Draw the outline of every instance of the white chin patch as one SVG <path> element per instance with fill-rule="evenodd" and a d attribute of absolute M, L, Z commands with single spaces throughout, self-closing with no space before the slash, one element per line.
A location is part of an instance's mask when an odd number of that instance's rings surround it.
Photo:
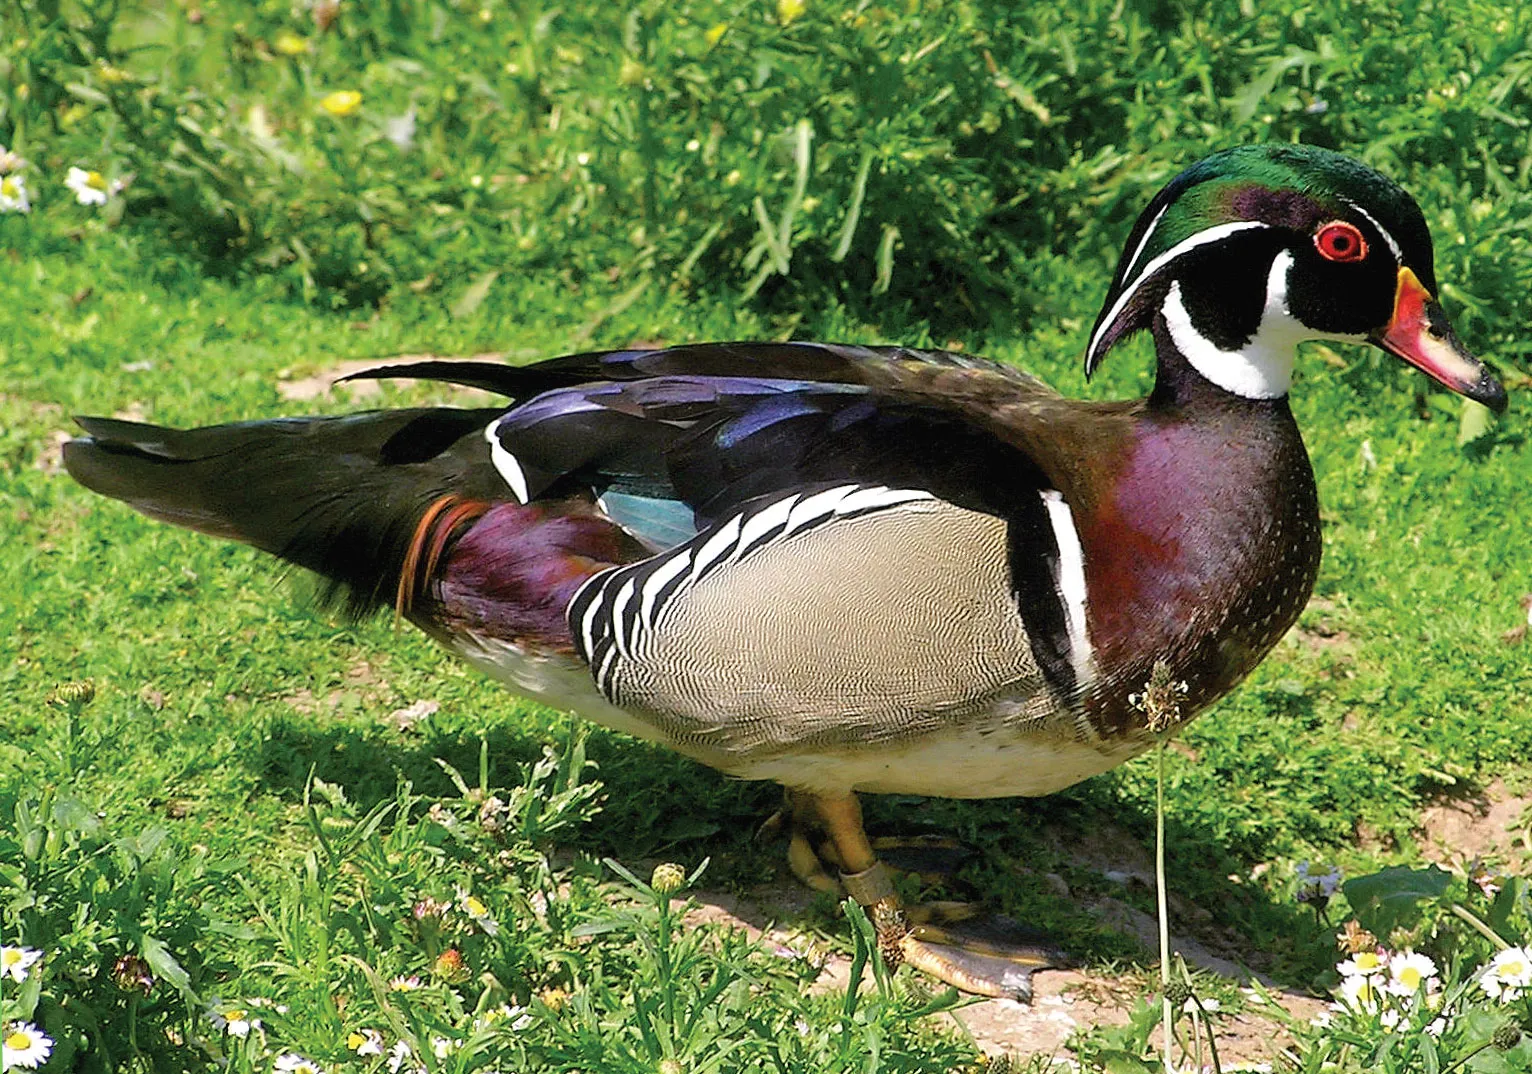
<path fill-rule="evenodd" d="M 1267 279 L 1266 300 L 1257 332 L 1237 350 L 1222 349 L 1197 331 L 1182 298 L 1179 281 L 1173 282 L 1161 309 L 1174 344 L 1204 378 L 1232 394 L 1251 399 L 1277 399 L 1289 393 L 1297 343 L 1322 336 L 1305 327 L 1291 315 L 1287 305 L 1288 274 L 1293 262 L 1292 253 L 1284 249 L 1275 256 Z"/>

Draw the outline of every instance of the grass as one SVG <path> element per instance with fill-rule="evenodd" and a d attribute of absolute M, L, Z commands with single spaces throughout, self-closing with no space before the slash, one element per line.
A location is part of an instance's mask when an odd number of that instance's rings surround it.
<path fill-rule="evenodd" d="M 355 359 L 496 351 L 516 360 L 639 339 L 816 338 L 958 345 L 1031 368 L 1071 395 L 1109 399 L 1147 390 L 1149 357 L 1140 342 L 1085 384 L 1077 360 L 1128 220 L 1173 166 L 1232 140 L 1297 137 L 1364 153 L 1414 189 L 1436 230 L 1444 292 L 1465 337 L 1526 388 L 1527 179 L 1525 15 L 1471 2 L 1328 17 L 1294 7 L 1258 15 L 1091 3 L 1000 18 L 986 5 L 847 10 L 687 5 L 585 17 L 522 5 L 348 8 L 329 32 L 275 4 L 207 2 L 200 15 L 124 10 L 25 3 L 6 15 L 3 141 L 28 158 L 33 213 L 0 215 L 0 555 L 9 568 L 0 614 L 0 941 L 45 949 L 44 970 L 4 993 L 57 1042 L 47 1069 L 267 1069 L 277 1053 L 380 1068 L 347 1041 L 366 1028 L 412 1047 L 412 1063 L 447 1070 L 949 1070 L 978 1060 L 915 977 L 874 975 L 865 930 L 823 901 L 796 925 L 868 964 L 870 994 L 809 994 L 813 958 L 779 958 L 716 929 L 678 929 L 674 908 L 641 880 L 657 860 L 678 860 L 707 887 L 743 890 L 783 875 L 777 850 L 751 842 L 776 790 L 728 781 L 665 752 L 513 699 L 383 619 L 353 624 L 319 613 L 257 553 L 158 525 L 79 490 L 57 472 L 57 441 L 71 414 L 128 412 L 173 425 L 436 399 L 429 389 L 385 387 L 381 399 L 284 401 L 279 386 Z M 1315 601 L 1294 632 L 1238 692 L 1192 726 L 1166 761 L 1171 884 L 1284 985 L 1334 985 L 1334 925 L 1365 908 L 1334 899 L 1326 921 L 1293 899 L 1297 862 L 1333 861 L 1353 877 L 1426 860 L 1415 832 L 1425 803 L 1528 777 L 1530 650 L 1502 639 L 1523 620 L 1532 534 L 1518 516 L 1529 469 L 1526 417 L 1517 409 L 1465 444 L 1458 404 L 1379 354 L 1311 347 L 1293 397 L 1321 485 L 1327 554 Z M 968 803 L 889 797 L 867 803 L 874 827 L 941 826 L 979 848 L 966 878 L 1012 914 L 1052 929 L 1095 966 L 1144 956 L 1052 890 L 1053 872 L 1077 895 L 1150 904 L 1059 849 L 1106 828 L 1147 844 L 1154 825 L 1152 764 L 1138 762 L 1043 801 Z M 1378 928 L 1385 943 L 1430 949 L 1459 979 L 1490 952 L 1448 909 L 1466 904 L 1513 941 L 1528 939 L 1524 886 L 1489 904 L 1460 873 Z M 1303 1062 L 1404 1069 L 1415 1062 L 1374 1024 L 1318 1037 Z M 70 204 L 58 178 L 74 162 L 135 179 L 101 211 Z M 1076 1054 L 1102 1064 L 1144 1057 L 1137 1033 L 1082 1039 Z M 1470 1011 L 1436 1067 L 1488 1040 L 1504 1017 Z M 263 1021 L 247 1039 L 220 1033 L 204 1014 L 216 995 Z M 315 102 L 352 85 L 365 94 L 360 116 L 329 116 Z M 417 134 L 408 153 L 388 141 L 386 123 L 413 110 Z M 1475 1070 L 1527 1067 L 1515 1049 L 1463 1060 Z M 89 704 L 50 699 L 60 681 L 93 682 Z M 409 729 L 390 717 L 422 700 L 439 707 Z M 499 926 L 493 936 L 465 908 L 471 894 Z M 292 57 L 275 47 L 284 28 L 306 41 Z"/>

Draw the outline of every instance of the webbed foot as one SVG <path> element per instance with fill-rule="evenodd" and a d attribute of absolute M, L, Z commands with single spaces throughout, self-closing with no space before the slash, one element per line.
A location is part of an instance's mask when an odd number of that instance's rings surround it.
<path fill-rule="evenodd" d="M 1031 975 L 1038 969 L 1065 967 L 1071 963 L 1065 953 L 1039 933 L 1005 916 L 966 902 L 931 902 L 905 907 L 894 888 L 894 868 L 883 858 L 914 849 L 917 863 L 927 853 L 926 866 L 911 870 L 925 876 L 932 864 L 956 864 L 967 850 L 959 841 L 942 839 L 895 840 L 884 844 L 868 840 L 862 827 L 860 809 L 854 796 L 794 796 L 789 861 L 795 874 L 813 889 L 849 895 L 866 909 L 876 928 L 880 950 L 891 964 L 905 962 L 958 989 L 981 995 L 1031 1001 Z M 802 806 L 811 805 L 826 839 L 820 844 Z M 937 875 L 946 875 L 947 870 L 935 868 Z"/>

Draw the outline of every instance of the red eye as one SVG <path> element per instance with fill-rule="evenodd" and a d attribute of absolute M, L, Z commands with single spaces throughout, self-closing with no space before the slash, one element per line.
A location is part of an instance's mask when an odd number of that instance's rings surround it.
<path fill-rule="evenodd" d="M 1368 250 L 1364 236 L 1356 226 L 1344 221 L 1335 221 L 1323 225 L 1314 235 L 1314 243 L 1320 254 L 1327 259 L 1336 262 L 1353 262 L 1362 260 L 1367 256 Z"/>

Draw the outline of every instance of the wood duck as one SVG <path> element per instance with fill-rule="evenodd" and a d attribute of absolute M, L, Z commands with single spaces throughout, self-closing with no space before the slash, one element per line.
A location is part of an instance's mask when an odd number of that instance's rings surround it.
<path fill-rule="evenodd" d="M 75 480 L 155 518 L 250 544 L 319 573 L 359 613 L 391 606 L 457 655 L 519 692 L 668 747 L 735 777 L 784 784 L 800 823 L 812 818 L 829 840 L 820 852 L 799 828 L 788 850 L 795 872 L 816 886 L 838 885 L 873 911 L 885 950 L 969 991 L 1023 997 L 1048 952 L 998 918 L 926 915 L 902 905 L 862 826 L 857 792 L 972 798 L 1047 794 L 1126 761 L 1154 741 L 1144 713 L 1130 701 L 1158 668 L 1185 686 L 1178 711 L 1188 719 L 1239 683 L 1294 623 L 1312 590 L 1322 550 L 1314 478 L 1287 400 L 1297 343 L 1313 339 L 1372 342 L 1464 396 L 1503 410 L 1505 390 L 1458 341 L 1437 301 L 1431 238 L 1416 202 L 1378 172 L 1333 152 L 1292 145 L 1221 151 L 1182 172 L 1154 198 L 1131 232 L 1084 356 L 1087 374 L 1130 333 L 1151 331 L 1158 377 L 1145 401 L 1071 401 L 1016 369 L 952 353 L 813 343 L 724 343 L 579 354 L 519 368 L 446 360 L 372 370 L 360 376 L 425 378 L 490 390 L 514 400 L 509 409 L 413 408 L 176 430 L 90 417 L 64 455 Z"/>

